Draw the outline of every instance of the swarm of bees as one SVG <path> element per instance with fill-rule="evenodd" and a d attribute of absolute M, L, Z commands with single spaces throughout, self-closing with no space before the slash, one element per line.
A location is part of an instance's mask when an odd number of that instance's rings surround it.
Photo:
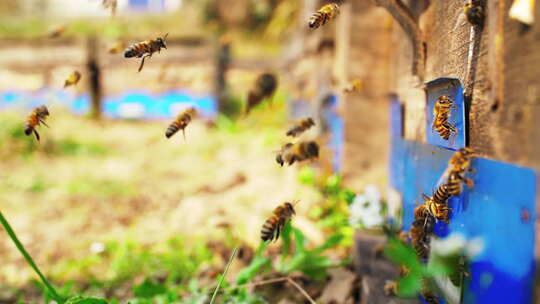
<path fill-rule="evenodd" d="M 335 18 L 339 15 L 339 7 L 336 3 L 332 3 L 322 6 L 317 12 L 313 13 L 309 19 L 308 24 L 309 28 L 316 29 L 324 25 L 329 21 Z"/>
<path fill-rule="evenodd" d="M 27 119 L 24 130 L 24 133 L 28 136 L 34 133 L 37 140 L 39 141 L 40 139 L 39 133 L 37 132 L 36 127 L 42 124 L 48 127 L 44 120 L 50 115 L 48 110 L 46 106 L 44 105 L 36 108 L 35 108 Z"/>
<path fill-rule="evenodd" d="M 72 86 L 77 84 L 81 78 L 81 73 L 78 71 L 73 71 L 66 79 L 64 83 L 64 88 L 69 87 L 67 86 Z"/>
<path fill-rule="evenodd" d="M 280 232 L 283 228 L 287 221 L 291 219 L 293 215 L 295 215 L 294 205 L 289 202 L 285 202 L 284 204 L 280 205 L 274 209 L 272 216 L 267 219 L 264 224 L 261 230 L 261 237 L 262 241 L 271 241 L 279 239 Z M 297 202 L 293 203 L 296 204 Z"/>
<path fill-rule="evenodd" d="M 473 25 L 479 26 L 483 26 L 485 15 L 484 16 L 483 0 L 469 0 L 465 5 L 463 10 L 466 17 L 469 23 Z"/>
<path fill-rule="evenodd" d="M 194 116 L 196 115 L 196 111 L 195 108 L 191 107 L 180 113 L 176 118 L 169 126 L 166 131 L 165 136 L 168 138 L 172 137 L 172 136 L 180 130 L 182 130 L 184 138 L 185 140 L 185 129 L 191 121 Z"/>
<path fill-rule="evenodd" d="M 286 136 L 296 137 L 298 136 L 310 128 L 315 125 L 315 124 L 314 120 L 310 117 L 309 117 L 298 122 L 297 124 L 287 131 Z"/>
<path fill-rule="evenodd" d="M 165 40 L 168 36 L 168 32 L 164 37 L 159 37 L 152 40 L 148 40 L 136 43 L 128 47 L 124 52 L 124 58 L 130 58 L 134 57 L 138 58 L 142 58 L 138 71 L 139 72 L 141 71 L 144 65 L 145 59 L 152 56 L 156 52 L 160 53 L 161 48 L 167 49 L 165 42 Z"/>
<path fill-rule="evenodd" d="M 452 99 L 445 95 L 443 95 L 436 99 L 433 110 L 433 120 L 432 127 L 444 140 L 448 140 L 451 134 L 455 134 L 457 131 L 454 125 L 448 121 L 450 116 L 450 110 L 455 107 Z"/>
<path fill-rule="evenodd" d="M 270 73 L 263 73 L 257 77 L 254 86 L 250 89 L 248 93 L 246 111 L 246 116 L 256 106 L 260 104 L 264 99 L 269 98 L 271 99 L 273 96 L 278 84 L 277 78 L 274 74 Z"/>

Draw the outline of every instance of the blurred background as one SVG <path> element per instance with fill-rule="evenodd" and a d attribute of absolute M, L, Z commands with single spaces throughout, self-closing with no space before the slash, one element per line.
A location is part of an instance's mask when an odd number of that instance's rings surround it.
<path fill-rule="evenodd" d="M 367 185 L 369 200 L 381 201 L 382 186 L 386 185 L 387 132 L 387 91 L 383 90 L 386 69 L 374 70 L 375 61 L 352 67 L 343 59 L 346 54 L 342 43 L 349 43 L 337 20 L 316 31 L 308 30 L 307 20 L 325 1 L 303 0 L 18 0 L 0 3 L 0 208 L 37 264 L 63 295 L 82 294 L 120 303 L 206 303 L 234 248 L 239 249 L 217 303 L 304 303 L 304 296 L 288 282 L 231 289 L 225 286 L 293 275 L 310 294 L 324 303 L 353 303 L 358 289 L 351 262 L 354 227 L 361 225 L 358 219 L 349 219 L 348 205 Z M 0 303 L 49 302 L 49 296 L 5 233 L 0 236 Z M 285 132 L 298 119 L 313 116 L 317 125 L 304 135 L 321 144 L 320 160 L 282 167 L 275 163 L 275 154 L 286 141 Z M 281 240 L 266 247 L 260 241 L 260 229 L 277 205 L 298 199 L 297 215 Z M 391 19 L 381 10 L 370 6 L 371 34 L 377 50 L 368 45 L 360 47 L 371 59 L 388 54 Z M 266 71 L 277 76 L 279 86 L 273 97 L 245 115 L 246 97 L 257 76 Z M 167 48 L 147 59 L 143 70 L 138 73 L 139 58 L 123 58 L 124 49 L 135 42 L 166 36 Z M 41 142 L 23 134 L 25 118 L 38 105 L 47 105 L 51 114 L 47 121 L 50 128 L 39 127 Z M 185 139 L 179 134 L 167 140 L 163 134 L 175 115 L 192 105 L 201 113 L 187 129 Z M 348 97 L 342 91 L 352 78 L 361 80 L 362 88 Z M 83 75 L 77 85 L 64 88 L 64 81 L 75 69 Z M 347 99 L 362 102 L 344 111 L 343 104 Z M 370 120 L 357 120 L 357 113 L 369 111 Z M 354 9 L 363 15 L 365 6 Z"/>

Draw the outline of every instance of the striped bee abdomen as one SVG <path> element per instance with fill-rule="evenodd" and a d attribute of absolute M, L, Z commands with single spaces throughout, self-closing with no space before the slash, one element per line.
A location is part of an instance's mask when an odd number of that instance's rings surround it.
<path fill-rule="evenodd" d="M 446 204 L 447 201 L 450 196 L 447 185 L 445 184 L 442 185 L 438 187 L 433 195 L 433 199 L 435 203 L 440 204 Z"/>
<path fill-rule="evenodd" d="M 175 122 L 171 123 L 167 129 L 165 134 L 168 139 L 180 130 L 182 126 L 180 121 L 173 121 Z"/>
<path fill-rule="evenodd" d="M 261 230 L 261 239 L 264 241 L 268 241 L 268 240 L 272 241 L 275 237 L 276 241 L 279 236 L 279 230 L 280 220 L 275 216 L 273 216 L 266 220 L 266 221 Z"/>

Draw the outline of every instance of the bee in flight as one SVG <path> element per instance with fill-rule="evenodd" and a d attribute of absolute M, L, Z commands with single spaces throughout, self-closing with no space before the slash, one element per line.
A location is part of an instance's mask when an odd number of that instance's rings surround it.
<path fill-rule="evenodd" d="M 312 118 L 307 118 L 298 122 L 294 127 L 287 131 L 286 136 L 296 137 L 316 124 Z"/>
<path fill-rule="evenodd" d="M 81 73 L 78 71 L 73 71 L 67 78 L 65 81 L 64 85 L 64 89 L 65 88 L 69 86 L 76 85 L 79 81 L 81 78 Z"/>
<path fill-rule="evenodd" d="M 452 99 L 445 95 L 441 95 L 435 102 L 433 113 L 434 117 L 432 126 L 444 140 L 448 140 L 451 134 L 456 133 L 456 129 L 448 120 L 450 116 L 450 110 L 454 107 Z"/>
<path fill-rule="evenodd" d="M 344 93 L 351 93 L 360 91 L 363 87 L 362 81 L 357 79 L 356 79 L 352 81 L 343 89 Z"/>
<path fill-rule="evenodd" d="M 483 5 L 482 0 L 469 0 L 465 5 L 463 9 L 465 15 L 469 23 L 473 25 L 482 26 L 485 18 Z"/>
<path fill-rule="evenodd" d="M 274 74 L 270 73 L 263 73 L 257 77 L 256 81 L 253 88 L 248 92 L 246 111 L 247 116 L 252 109 L 259 104 L 266 98 L 272 98 L 277 87 L 278 83 L 277 78 Z"/>
<path fill-rule="evenodd" d="M 191 107 L 184 111 L 179 114 L 176 118 L 169 126 L 166 131 L 165 135 L 168 139 L 169 138 L 179 131 L 177 130 L 182 130 L 185 140 L 185 129 L 191 121 L 194 116 L 196 115 L 196 111 L 195 108 Z"/>
<path fill-rule="evenodd" d="M 314 141 L 302 141 L 294 144 L 290 143 L 285 144 L 278 153 L 276 157 L 276 162 L 282 166 L 285 164 L 292 165 L 293 163 L 315 158 L 319 157 L 319 145 Z"/>
<path fill-rule="evenodd" d="M 147 57 L 151 57 L 153 53 L 157 52 L 160 53 L 161 48 L 167 49 L 165 42 L 165 40 L 168 35 L 168 33 L 163 37 L 159 37 L 153 40 L 148 40 L 136 43 L 128 47 L 124 52 L 124 57 L 127 58 L 137 57 L 138 58 L 142 58 L 138 71 L 139 72 L 141 71 L 144 65 L 144 62 Z"/>
<path fill-rule="evenodd" d="M 111 54 L 116 54 L 122 52 L 126 46 L 126 44 L 122 41 L 117 41 L 113 44 L 112 44 L 108 50 L 108 53 Z"/>
<path fill-rule="evenodd" d="M 40 137 L 37 131 L 36 132 L 36 127 L 42 124 L 48 127 L 48 126 L 44 121 L 49 115 L 49 111 L 45 105 L 35 108 L 27 119 L 24 132 L 28 136 L 33 133 L 34 133 L 37 140 L 39 141 Z"/>
<path fill-rule="evenodd" d="M 65 25 L 61 25 L 53 29 L 49 32 L 48 37 L 53 39 L 62 36 L 67 28 L 67 26 Z"/>
<path fill-rule="evenodd" d="M 271 241 L 279 239 L 280 232 L 283 228 L 287 221 L 291 219 L 295 212 L 293 204 L 285 201 L 285 203 L 275 208 L 271 217 L 266 220 L 261 230 L 261 239 L 264 241 Z M 298 204 L 296 201 L 294 205 Z"/>
<path fill-rule="evenodd" d="M 339 7 L 336 3 L 332 3 L 323 6 L 309 18 L 308 24 L 309 28 L 315 29 L 325 24 L 339 15 Z"/>

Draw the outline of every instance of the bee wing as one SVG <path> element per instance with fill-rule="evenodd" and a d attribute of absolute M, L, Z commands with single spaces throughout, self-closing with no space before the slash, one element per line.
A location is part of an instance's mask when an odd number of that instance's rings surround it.
<path fill-rule="evenodd" d="M 44 120 L 40 119 L 39 118 L 40 124 L 41 122 L 44 126 L 49 127 L 45 122 Z"/>

